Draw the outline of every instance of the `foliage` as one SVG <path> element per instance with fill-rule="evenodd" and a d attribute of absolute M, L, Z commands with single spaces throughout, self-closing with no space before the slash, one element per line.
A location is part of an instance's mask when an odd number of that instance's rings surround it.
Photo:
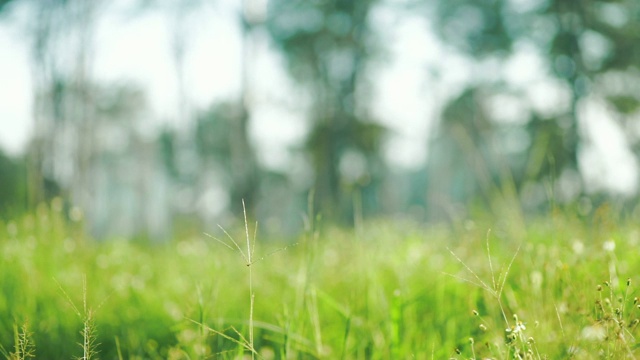
<path fill-rule="evenodd" d="M 426 230 L 409 223 L 367 223 L 356 232 L 327 227 L 319 234 L 313 226 L 295 243 L 252 241 L 250 268 L 231 250 L 204 235 L 181 238 L 160 247 L 123 240 L 97 243 L 82 236 L 81 224 L 67 221 L 61 199 L 55 199 L 50 206 L 41 205 L 35 212 L 0 225 L 2 296 L 0 300 L 0 352 L 10 359 L 12 354 L 35 354 L 36 358 L 65 359 L 94 353 L 100 358 L 167 359 L 237 358 L 247 350 L 250 317 L 254 330 L 254 346 L 258 359 L 413 358 L 494 358 L 620 358 L 640 355 L 637 345 L 639 311 L 637 307 L 639 262 L 635 251 L 640 237 L 634 223 L 622 220 L 604 206 L 591 218 L 580 218 L 570 211 L 554 213 L 530 223 L 519 238 L 498 219 L 461 222 L 457 230 L 435 227 Z M 249 268 L 252 272 L 253 298 L 247 284 Z M 243 240 L 244 229 L 228 235 Z M 221 231 L 213 235 L 221 239 L 227 236 Z"/>
<path fill-rule="evenodd" d="M 258 191 L 259 183 L 258 179 L 262 170 L 256 161 L 253 146 L 248 138 L 246 108 L 237 104 L 222 103 L 217 104 L 206 111 L 202 111 L 196 118 L 195 144 L 201 164 L 200 169 L 213 169 L 217 171 L 222 169 L 224 174 L 229 178 L 225 184 L 229 190 L 231 204 L 240 204 L 244 201 L 254 203 Z M 242 208 L 232 205 L 232 209 L 241 212 Z"/>
<path fill-rule="evenodd" d="M 10 4 L 13 0 L 0 0 L 0 15 L 2 15 L 2 12 L 6 6 Z"/>
<path fill-rule="evenodd" d="M 369 199 L 375 202 L 381 177 L 382 162 L 379 156 L 379 150 L 385 129 L 376 123 L 368 113 L 368 93 L 364 89 L 367 85 L 367 64 L 375 56 L 377 45 L 371 29 L 370 14 L 376 2 L 371 0 L 355 1 L 332 0 L 323 2 L 293 1 L 272 1 L 270 5 L 267 27 L 272 38 L 285 57 L 290 74 L 309 90 L 312 98 L 309 118 L 313 123 L 305 145 L 306 152 L 310 155 L 315 173 L 314 189 L 318 194 L 318 205 L 337 220 L 344 221 L 352 212 L 350 208 L 355 188 L 364 187 L 363 194 L 372 194 Z M 345 175 L 344 167 L 360 167 L 366 169 L 355 176 Z M 339 164 L 349 162 L 348 156 L 359 159 L 359 166 Z"/>
<path fill-rule="evenodd" d="M 286 216 L 299 212 L 309 191 L 315 194 L 315 209 L 339 223 L 353 223 L 363 214 L 387 214 L 413 206 L 420 214 L 429 213 L 429 219 L 452 218 L 472 210 L 516 209 L 513 203 L 520 201 L 526 210 L 546 209 L 556 200 L 574 201 L 586 191 L 579 173 L 586 165 L 578 160 L 591 143 L 579 112 L 586 101 L 598 100 L 607 105 L 631 150 L 640 155 L 638 51 L 640 6 L 637 0 L 595 1 L 540 0 L 520 1 L 496 0 L 383 1 L 305 0 L 241 1 L 224 16 L 236 16 L 243 57 L 237 69 L 241 84 L 236 98 L 196 110 L 190 100 L 186 56 L 189 44 L 199 42 L 200 30 L 190 16 L 212 5 L 202 1 L 134 1 L 118 10 L 101 1 L 0 1 L 3 16 L 20 3 L 22 15 L 8 17 L 24 31 L 29 44 L 34 88 L 34 137 L 27 154 L 28 168 L 0 160 L 0 184 L 20 184 L 26 172 L 30 206 L 49 199 L 52 192 L 66 195 L 72 205 L 83 207 L 94 235 L 155 232 L 158 238 L 169 236 L 174 218 L 189 217 L 200 223 L 238 211 L 242 198 L 271 223 L 295 223 Z M 425 168 L 415 170 L 415 175 L 392 173 L 380 153 L 388 131 L 372 114 L 372 82 L 382 53 L 395 47 L 381 39 L 388 29 L 376 28 L 386 17 L 404 20 L 406 4 L 413 14 L 428 17 L 445 53 L 465 56 L 474 78 L 450 98 L 425 92 L 426 97 L 444 99 L 445 103 L 429 102 L 442 109 Z M 91 71 L 105 14 L 122 16 L 128 20 L 155 9 L 168 12 L 177 86 L 177 122 L 188 126 L 164 130 L 152 140 L 140 134 L 161 119 L 148 108 L 142 91 L 131 85 L 98 84 Z M 249 131 L 258 103 L 265 100 L 255 82 L 267 44 L 279 51 L 289 74 L 303 90 L 296 108 L 308 105 L 306 137 L 293 151 L 286 169 L 262 169 Z M 503 67 L 526 50 L 542 61 L 542 78 L 516 86 L 507 80 Z M 544 111 L 534 106 L 531 94 L 539 79 L 558 91 L 559 103 Z M 10 206 L 22 211 L 23 206 L 5 203 L 23 201 L 26 186 L 0 188 L 0 213 Z M 508 107 L 504 99 L 517 101 L 517 113 L 500 120 L 495 114 Z M 400 94 L 406 89 L 390 89 Z"/>
<path fill-rule="evenodd" d="M 5 216 L 23 213 L 27 208 L 26 170 L 27 165 L 25 160 L 21 158 L 12 158 L 0 151 L 0 216 Z"/>
<path fill-rule="evenodd" d="M 579 162 L 581 151 L 589 147 L 592 141 L 585 130 L 588 125 L 579 112 L 586 100 L 601 100 L 609 104 L 612 116 L 626 133 L 630 149 L 637 152 L 640 137 L 631 129 L 636 123 L 638 105 L 637 74 L 640 55 L 631 44 L 640 40 L 637 19 L 640 9 L 636 1 L 584 1 L 538 0 L 523 2 L 496 0 L 470 1 L 466 0 L 436 1 L 429 18 L 434 22 L 433 30 L 445 42 L 472 61 L 472 66 L 481 71 L 483 63 L 506 64 L 512 56 L 525 49 L 533 50 L 542 60 L 545 76 L 551 78 L 561 89 L 560 93 L 567 93 L 568 101 L 548 114 L 532 106 L 528 94 L 536 84 L 529 82 L 520 86 L 510 84 L 494 66 L 482 79 L 474 79 L 458 96 L 453 98 L 445 108 L 456 109 L 462 127 L 472 134 L 477 113 L 491 105 L 492 96 L 476 96 L 474 107 L 458 108 L 471 91 L 513 96 L 525 104 L 517 116 L 524 120 L 525 158 L 498 147 L 497 151 L 510 164 L 513 157 L 520 157 L 518 163 L 527 165 L 510 169 L 518 188 L 530 182 L 552 182 L 563 176 L 580 171 L 580 166 L 590 166 Z M 505 125 L 489 118 L 494 125 L 490 131 L 477 133 L 478 139 L 471 144 L 479 152 L 495 143 Z M 461 142 L 446 129 L 452 113 L 445 111 L 443 115 L 443 130 L 439 135 L 443 140 L 434 146 L 450 146 L 446 142 Z M 574 196 L 586 191 L 581 181 L 572 181 L 572 188 L 576 189 Z M 495 156 L 485 152 L 482 157 L 485 163 L 496 163 Z M 452 159 L 448 166 L 454 169 L 465 166 L 461 160 Z"/>

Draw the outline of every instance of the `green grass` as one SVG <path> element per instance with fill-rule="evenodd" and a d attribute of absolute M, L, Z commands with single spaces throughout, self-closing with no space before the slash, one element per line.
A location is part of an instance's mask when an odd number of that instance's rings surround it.
<path fill-rule="evenodd" d="M 42 207 L 19 219 L 0 223 L 0 357 L 11 359 L 93 359 L 316 359 L 497 359 L 634 358 L 640 355 L 638 340 L 640 265 L 638 249 L 640 234 L 636 225 L 604 212 L 589 220 L 557 212 L 515 231 L 500 221 L 467 222 L 454 227 L 423 227 L 401 222 L 372 222 L 363 224 L 356 232 L 325 226 L 320 232 L 309 230 L 292 246 L 274 241 L 253 241 L 253 227 L 229 232 L 239 247 L 221 230 L 213 235 L 229 247 L 204 235 L 188 236 L 163 245 L 147 245 L 124 240 L 95 242 L 83 237 L 80 224 L 67 222 L 56 204 Z"/>

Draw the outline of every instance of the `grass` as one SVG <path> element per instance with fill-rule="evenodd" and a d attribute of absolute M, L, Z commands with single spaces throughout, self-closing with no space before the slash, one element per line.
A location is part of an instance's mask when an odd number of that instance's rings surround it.
<path fill-rule="evenodd" d="M 227 245 L 203 235 L 185 236 L 166 244 L 152 245 L 123 240 L 96 242 L 82 236 L 81 224 L 66 221 L 58 205 L 42 206 L 21 218 L 0 223 L 0 356 L 9 359 L 249 359 L 548 359 L 637 358 L 640 354 L 637 338 L 640 320 L 638 249 L 640 233 L 634 223 L 601 210 L 595 218 L 584 219 L 572 213 L 554 213 L 541 219 L 530 220 L 524 229 L 513 231 L 499 220 L 467 221 L 455 227 L 425 227 L 399 222 L 363 222 L 357 232 L 325 226 L 321 230 L 308 218 L 309 229 L 294 245 L 255 239 L 254 228 L 232 229 L 211 234 Z"/>

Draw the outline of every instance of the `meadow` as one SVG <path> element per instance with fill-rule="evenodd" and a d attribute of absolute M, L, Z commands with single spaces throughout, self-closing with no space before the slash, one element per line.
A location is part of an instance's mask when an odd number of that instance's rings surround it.
<path fill-rule="evenodd" d="M 517 359 L 619 359 L 640 356 L 638 341 L 640 269 L 639 252 L 640 230 L 635 223 L 603 208 L 584 218 L 571 211 L 557 211 L 514 227 L 503 219 L 480 219 L 447 226 L 426 226 L 403 221 L 369 221 L 349 230 L 309 221 L 307 231 L 294 241 L 254 238 L 254 225 L 210 234 L 190 234 L 159 245 L 124 239 L 100 242 L 86 238 L 81 224 L 68 221 L 58 200 L 15 219 L 0 222 L 0 356 L 10 359 Z"/>

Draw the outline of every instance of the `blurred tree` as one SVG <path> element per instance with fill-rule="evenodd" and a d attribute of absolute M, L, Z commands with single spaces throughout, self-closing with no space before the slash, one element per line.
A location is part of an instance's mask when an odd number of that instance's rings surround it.
<path fill-rule="evenodd" d="M 34 97 L 34 134 L 29 151 L 29 198 L 32 205 L 45 200 L 45 178 L 61 183 L 67 190 L 76 189 L 67 193 L 76 204 L 88 205 L 90 193 L 89 169 L 94 141 L 93 118 L 94 101 L 89 78 L 91 63 L 95 18 L 99 12 L 100 1 L 78 0 L 55 0 L 42 2 L 22 0 L 30 16 L 29 20 L 22 25 L 29 36 L 31 50 Z"/>
<path fill-rule="evenodd" d="M 175 131 L 168 127 L 164 127 L 161 131 L 158 138 L 160 156 L 162 160 L 163 165 L 166 171 L 168 176 L 172 179 L 179 179 L 179 173 L 177 168 L 175 150 L 176 146 L 176 136 Z"/>
<path fill-rule="evenodd" d="M 579 170 L 578 160 L 581 147 L 588 145 L 588 139 L 582 129 L 579 109 L 584 99 L 594 97 L 607 101 L 620 117 L 630 119 L 621 125 L 628 129 L 637 128 L 638 121 L 631 121 L 633 114 L 638 119 L 640 100 L 637 71 L 640 64 L 640 53 L 634 45 L 640 41 L 640 3 L 634 0 L 602 1 L 533 0 L 524 2 L 501 0 L 439 0 L 433 8 L 434 29 L 443 41 L 479 63 L 488 59 L 502 63 L 524 45 L 532 45 L 544 58 L 550 76 L 564 84 L 569 94 L 568 107 L 556 109 L 552 115 L 538 112 L 530 106 L 526 107 L 526 130 L 528 134 L 527 163 L 514 178 L 518 187 L 527 182 L 553 178 Z M 523 98 L 523 92 L 509 86 L 499 72 L 493 77 L 480 83 L 476 82 L 468 85 L 470 89 L 484 88 L 490 91 L 508 93 Z M 441 136 L 446 137 L 451 108 L 459 106 L 469 95 L 468 90 L 451 102 L 443 115 Z M 470 111 L 461 124 L 470 133 L 474 131 L 475 116 Z M 639 143 L 638 131 L 626 131 L 630 143 Z M 573 177 L 578 194 L 585 191 L 579 177 Z M 459 159 L 450 158 L 449 168 L 464 166 Z M 479 108 L 488 106 L 489 97 L 477 99 Z M 485 163 L 496 162 L 495 156 L 483 155 Z M 430 156 L 438 163 L 438 152 L 432 152 Z M 494 133 L 503 125 L 494 124 Z M 489 135 L 483 142 L 494 141 Z M 483 146 L 474 143 L 476 150 Z"/>
<path fill-rule="evenodd" d="M 34 133 L 28 152 L 29 197 L 31 205 L 47 200 L 53 195 L 61 195 L 84 211 L 88 227 L 96 237 L 148 234 L 154 237 L 167 236 L 167 220 L 164 177 L 158 174 L 154 146 L 143 141 L 139 135 L 139 122 L 146 107 L 145 95 L 138 89 L 129 85 L 107 86 L 98 85 L 91 80 L 94 30 L 104 2 L 91 0 L 53 0 L 44 2 L 21 0 L 29 20 L 23 24 L 31 42 L 31 52 L 34 99 Z"/>
<path fill-rule="evenodd" d="M 168 180 L 158 150 L 159 144 L 144 139 L 142 135 L 142 122 L 149 115 L 145 93 L 135 85 L 125 84 L 102 86 L 93 85 L 91 92 L 95 95 L 93 124 L 95 133 L 93 148 L 93 155 L 90 160 L 91 203 L 84 208 L 87 213 L 88 224 L 93 236 L 100 239 L 115 236 L 147 236 L 153 239 L 165 239 L 170 235 L 171 227 L 170 210 L 167 187 Z"/>
<path fill-rule="evenodd" d="M 0 150 L 0 217 L 6 217 L 16 215 L 27 209 L 29 204 L 27 182 L 27 160 L 23 157 L 11 157 Z M 15 0 L 0 0 L 0 19 L 5 15 L 10 4 L 18 2 Z"/>
<path fill-rule="evenodd" d="M 195 145 L 200 159 L 200 167 L 203 174 L 208 174 L 208 171 L 223 173 L 224 185 L 229 192 L 231 209 L 236 215 L 242 213 L 242 201 L 243 199 L 249 208 L 255 205 L 257 189 L 255 174 L 257 167 L 253 162 L 253 152 L 243 155 L 244 150 L 251 149 L 250 144 L 238 145 L 239 138 L 247 139 L 239 134 L 246 132 L 238 129 L 246 114 L 243 106 L 236 103 L 222 103 L 214 106 L 207 111 L 203 111 L 197 116 Z M 247 161 L 247 164 L 238 164 L 243 161 Z"/>
<path fill-rule="evenodd" d="M 7 5 L 13 2 L 15 2 L 15 0 L 0 0 L 0 14 L 4 10 Z"/>
<path fill-rule="evenodd" d="M 172 120 L 176 127 L 173 133 L 171 153 L 173 157 L 171 171 L 176 175 L 173 179 L 180 189 L 195 190 L 196 184 L 201 173 L 198 167 L 198 161 L 195 147 L 196 127 L 191 96 L 189 89 L 189 80 L 186 74 L 185 63 L 191 45 L 193 25 L 193 15 L 203 5 L 202 1 L 196 0 L 182 1 L 170 0 L 168 1 L 160 1 L 159 5 L 165 7 L 171 34 L 171 47 L 177 86 L 176 87 L 176 118 Z M 181 201 L 183 205 L 177 210 L 190 216 L 195 215 L 198 196 L 195 191 L 182 191 Z M 192 195 L 187 198 L 187 194 Z"/>
<path fill-rule="evenodd" d="M 200 169 L 197 164 L 203 165 L 201 159 L 195 159 L 205 154 L 209 149 L 195 148 L 196 142 L 209 136 L 198 133 L 202 131 L 219 131 L 202 125 L 202 115 L 207 119 L 208 115 L 196 114 L 193 110 L 190 97 L 188 80 L 184 71 L 185 61 L 189 48 L 193 27 L 194 15 L 209 2 L 200 0 L 169 0 L 163 1 L 143 0 L 138 4 L 142 10 L 157 7 L 164 7 L 170 17 L 173 56 L 177 81 L 177 99 L 178 127 L 171 136 L 167 131 L 163 137 L 164 156 L 174 156 L 174 160 L 169 160 L 171 172 L 175 180 L 185 187 L 198 187 L 199 183 L 207 182 L 201 177 L 210 175 Z M 231 209 L 234 214 L 242 214 L 242 199 L 248 208 L 252 208 L 255 204 L 259 186 L 258 175 L 260 171 L 253 147 L 249 138 L 248 129 L 253 105 L 251 101 L 251 58 L 254 45 L 254 29 L 260 25 L 261 19 L 250 10 L 255 7 L 254 1 L 243 0 L 238 8 L 238 22 L 241 33 L 243 54 L 240 66 L 241 88 L 237 98 L 237 106 L 223 105 L 216 110 L 213 118 L 229 124 L 224 133 L 211 135 L 225 137 L 228 161 L 224 169 L 233 179 L 231 183 Z M 191 211 L 195 210 L 199 198 L 196 194 L 192 200 Z M 221 114 L 226 110 L 232 111 L 228 114 Z"/>
<path fill-rule="evenodd" d="M 490 173 L 495 173 L 495 168 L 490 168 L 486 160 L 489 155 L 488 147 L 495 135 L 495 127 L 481 107 L 479 106 L 482 90 L 478 88 L 469 88 L 461 95 L 447 105 L 442 114 L 442 120 L 438 128 L 438 137 L 432 141 L 431 150 L 429 193 L 429 203 L 457 203 L 478 195 L 487 195 L 486 191 L 493 186 Z"/>
<path fill-rule="evenodd" d="M 354 190 L 363 188 L 363 199 L 373 207 L 382 171 L 382 163 L 378 152 L 384 129 L 371 119 L 366 109 L 367 91 L 366 64 L 376 51 L 370 27 L 369 16 L 375 0 L 348 1 L 342 0 L 319 1 L 277 0 L 270 2 L 268 29 L 276 44 L 282 49 L 290 72 L 296 80 L 310 89 L 312 100 L 311 111 L 313 123 L 305 147 L 312 160 L 315 172 L 315 190 L 318 199 L 317 203 L 327 216 L 335 215 L 336 219 L 344 219 L 351 215 Z"/>
<path fill-rule="evenodd" d="M 241 25 L 242 37 L 241 92 L 238 107 L 239 112 L 231 110 L 227 117 L 235 120 L 231 122 L 230 141 L 230 158 L 231 162 L 230 173 L 233 178 L 233 185 L 231 195 L 231 208 L 234 213 L 239 214 L 244 211 L 242 200 L 251 210 L 256 206 L 258 190 L 260 184 L 259 177 L 260 170 L 254 149 L 250 140 L 248 128 L 253 107 L 252 98 L 252 61 L 253 52 L 257 44 L 255 37 L 256 28 L 259 28 L 264 20 L 260 5 L 254 0 L 243 0 L 239 16 L 239 20 Z"/>
<path fill-rule="evenodd" d="M 12 158 L 0 151 L 0 217 L 8 218 L 26 210 L 28 206 L 27 198 L 26 179 L 26 161 L 22 158 Z"/>

